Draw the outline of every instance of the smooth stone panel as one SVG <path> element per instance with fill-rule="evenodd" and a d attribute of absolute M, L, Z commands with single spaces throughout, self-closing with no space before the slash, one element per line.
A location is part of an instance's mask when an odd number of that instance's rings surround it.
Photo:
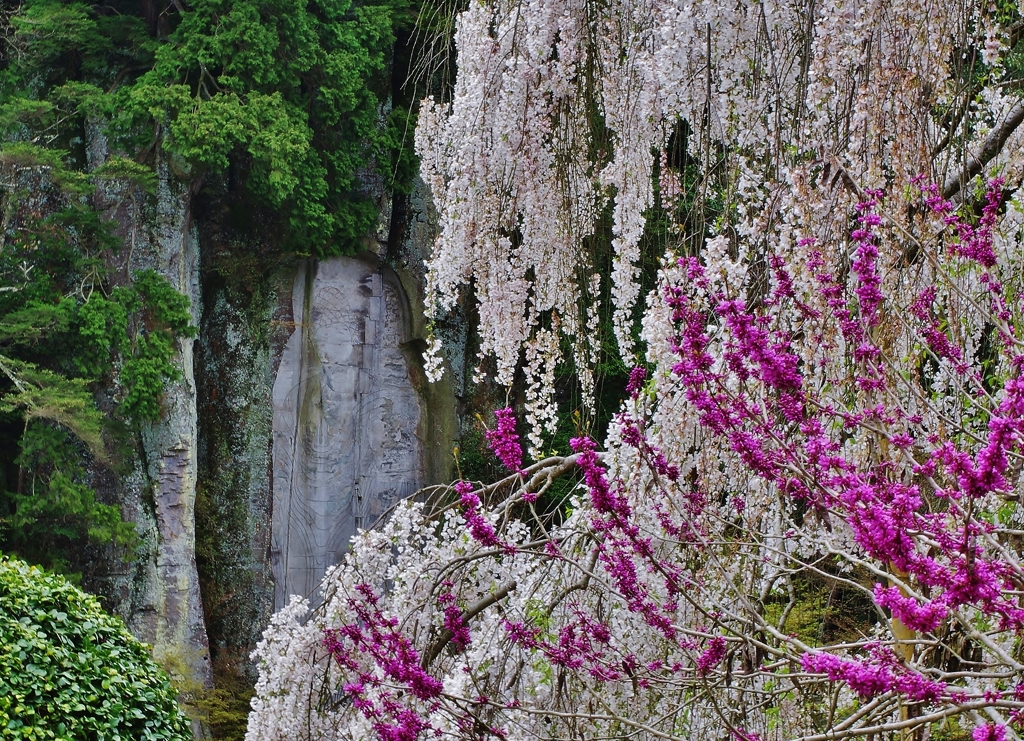
<path fill-rule="evenodd" d="M 401 343 L 405 334 L 404 299 L 397 281 L 386 278 L 378 267 L 362 259 L 342 257 L 301 265 L 294 282 L 293 311 L 296 327 L 285 346 L 273 389 L 273 498 L 271 564 L 275 581 L 275 610 L 284 606 L 291 594 L 311 596 L 328 566 L 338 563 L 347 551 L 350 539 L 358 529 L 368 527 L 395 502 L 416 492 L 423 484 L 423 443 L 419 435 L 423 404 L 413 385 Z"/>

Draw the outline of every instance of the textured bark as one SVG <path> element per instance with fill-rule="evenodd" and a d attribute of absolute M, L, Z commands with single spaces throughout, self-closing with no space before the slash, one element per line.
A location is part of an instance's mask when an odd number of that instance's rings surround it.
<path fill-rule="evenodd" d="M 951 199 L 961 191 L 964 185 L 981 172 L 986 165 L 999 155 L 1008 140 L 1024 121 L 1024 103 L 1018 103 L 1009 111 L 1004 119 L 991 132 L 975 155 L 971 157 L 965 162 L 961 171 L 948 179 L 943 187 L 942 196 L 946 199 Z"/>

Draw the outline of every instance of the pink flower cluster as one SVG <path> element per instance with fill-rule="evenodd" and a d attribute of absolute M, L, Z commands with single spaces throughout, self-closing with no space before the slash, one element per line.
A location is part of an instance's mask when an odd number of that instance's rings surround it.
<path fill-rule="evenodd" d="M 1006 726 L 1001 724 L 987 723 L 976 727 L 972 733 L 972 741 L 1005 741 L 1006 737 Z"/>
<path fill-rule="evenodd" d="M 916 599 L 902 595 L 897 587 L 884 588 L 879 584 L 875 584 L 874 597 L 878 605 L 891 611 L 894 618 L 898 619 L 907 627 L 915 631 L 928 632 L 936 630 L 949 613 L 947 606 L 940 600 L 934 600 L 921 605 Z"/>
<path fill-rule="evenodd" d="M 356 675 L 357 681 L 344 683 L 342 690 L 351 700 L 355 708 L 371 721 L 380 741 L 414 741 L 430 726 L 395 693 L 388 689 L 376 673 L 364 667 L 359 657 L 369 657 L 387 679 L 402 685 L 409 694 L 422 701 L 432 701 L 440 696 L 444 685 L 420 666 L 420 657 L 410 641 L 398 631 L 398 619 L 382 616 L 378 605 L 379 599 L 369 584 L 359 584 L 356 588 L 357 597 L 348 600 L 357 617 L 356 622 L 325 630 L 323 644 L 338 665 Z M 376 688 L 375 698 L 371 699 L 368 687 Z"/>
<path fill-rule="evenodd" d="M 490 547 L 501 546 L 502 542 L 498 537 L 493 527 L 480 513 L 481 502 L 478 496 L 473 491 L 473 485 L 465 481 L 459 481 L 454 486 L 456 493 L 460 495 L 460 501 L 471 536 L 482 545 Z"/>
<path fill-rule="evenodd" d="M 908 308 L 910 312 L 920 323 L 920 332 L 930 348 L 938 358 L 950 360 L 961 374 L 966 373 L 968 367 L 964 362 L 960 349 L 952 343 L 946 333 L 941 329 L 940 320 L 936 315 L 935 304 L 937 296 L 937 289 L 932 285 L 922 290 Z"/>
<path fill-rule="evenodd" d="M 516 431 L 516 420 L 514 410 L 509 408 L 495 410 L 496 424 L 495 428 L 484 433 L 490 449 L 508 470 L 515 472 L 521 470 L 523 454 L 519 437 Z"/>
<path fill-rule="evenodd" d="M 570 444 L 571 448 L 577 455 L 577 465 L 583 473 L 585 483 L 590 493 L 592 502 L 597 512 L 623 522 L 627 521 L 631 514 L 630 506 L 626 500 L 613 492 L 606 478 L 604 470 L 600 464 L 596 453 L 597 447 L 596 443 L 588 437 L 572 438 Z"/>
<path fill-rule="evenodd" d="M 1024 628 L 1024 611 L 1003 593 L 1016 587 L 1011 567 L 987 551 L 981 538 L 990 526 L 972 517 L 970 501 L 1007 490 L 1008 461 L 1024 446 L 1024 379 L 1019 377 L 1024 360 L 1019 360 L 988 420 L 988 432 L 976 454 L 917 432 L 922 421 L 897 405 L 880 402 L 858 408 L 840 409 L 811 395 L 803 380 L 803 362 L 792 349 L 788 330 L 773 329 L 771 314 L 715 291 L 696 257 L 679 260 L 687 279 L 682 286 L 668 286 L 663 293 L 677 331 L 670 344 L 677 358 L 672 370 L 706 433 L 724 440 L 750 472 L 802 502 L 827 524 L 828 512 L 845 519 L 860 546 L 874 559 L 903 573 L 928 599 L 906 596 L 894 587 L 875 586 L 875 600 L 909 628 L 927 633 L 938 629 L 951 610 L 968 604 L 998 618 L 1002 628 Z M 872 330 L 879 322 L 883 298 L 878 267 L 881 192 L 872 191 L 859 208 L 851 275 L 842 278 L 826 270 L 823 255 L 814 252 L 809 265 L 854 362 L 856 387 L 876 398 L 898 398 L 886 377 Z M 942 687 L 880 660 L 860 662 L 817 653 L 807 657 L 806 668 L 843 681 L 866 696 L 885 687 L 918 699 L 936 698 Z M 991 183 L 980 223 L 974 227 L 940 199 L 929 197 L 929 206 L 957 231 L 955 255 L 990 268 L 995 262 L 991 233 L 1001 197 L 1001 181 Z M 909 309 L 916 329 L 937 355 L 965 368 L 961 352 L 939 321 L 938 291 L 933 286 L 920 293 Z M 895 450 L 914 450 L 918 460 L 905 464 L 883 458 L 867 466 L 841 455 L 837 429 L 847 434 L 859 428 L 886 431 Z M 803 317 L 826 321 L 797 303 L 792 282 L 779 261 L 774 261 L 775 287 L 766 304 L 784 310 L 788 301 Z M 916 476 L 956 483 L 934 493 L 949 503 L 948 509 L 925 508 Z M 624 441 L 641 451 L 645 448 L 640 424 L 627 421 Z M 729 330 L 720 346 L 712 343 L 711 325 Z M 985 283 L 990 294 L 1001 301 L 998 282 L 989 276 Z M 848 293 L 856 297 L 856 310 L 848 302 Z M 700 666 L 714 657 L 706 651 Z M 994 300 L 995 310 L 1006 306 Z"/>
<path fill-rule="evenodd" d="M 722 662 L 726 656 L 726 644 L 725 639 L 721 636 L 716 636 L 709 641 L 707 647 L 698 658 L 696 662 L 696 666 L 698 674 L 703 677 L 708 675 L 711 670 Z"/>
<path fill-rule="evenodd" d="M 941 197 L 937 183 L 926 183 L 923 175 L 919 175 L 911 181 L 920 187 L 926 203 L 933 213 L 942 216 L 946 224 L 953 226 L 957 233 L 958 242 L 952 245 L 952 253 L 977 262 L 987 268 L 993 267 L 997 261 L 993 247 L 992 232 L 1003 197 L 1002 190 L 1006 180 L 1000 176 L 989 181 L 981 217 L 977 227 L 956 214 L 954 205 Z"/>
<path fill-rule="evenodd" d="M 623 654 L 620 648 L 612 645 L 612 635 L 610 627 L 605 623 L 596 619 L 580 608 L 575 608 L 573 621 L 562 625 L 559 629 L 556 640 L 543 640 L 541 630 L 521 622 L 505 621 L 504 628 L 511 641 L 520 647 L 538 650 L 545 655 L 552 664 L 574 670 L 585 669 L 590 676 L 602 682 L 610 682 L 622 679 L 624 674 L 637 680 L 639 686 L 649 686 L 649 676 L 662 668 L 661 662 L 655 662 L 643 668 L 632 653 Z"/>
<path fill-rule="evenodd" d="M 645 368 L 641 366 L 637 366 L 632 369 L 626 386 L 626 392 L 633 400 L 637 399 L 647 377 L 647 372 Z"/>
<path fill-rule="evenodd" d="M 640 580 L 635 559 L 661 574 L 664 579 L 667 592 L 671 595 L 678 595 L 683 579 L 679 567 L 656 557 L 649 538 L 642 537 L 639 529 L 631 520 L 632 510 L 626 498 L 619 493 L 614 492 L 596 455 L 596 444 L 588 437 L 570 439 L 571 448 L 577 453 L 577 466 L 583 471 L 585 484 L 590 493 L 592 503 L 597 513 L 592 519 L 592 528 L 604 537 L 599 545 L 600 559 L 621 594 L 625 597 L 628 609 L 643 616 L 646 623 L 658 630 L 670 640 L 674 640 L 676 633 L 669 615 L 675 608 L 671 605 L 660 605 L 651 597 L 649 588 Z"/>
<path fill-rule="evenodd" d="M 801 659 L 803 669 L 808 672 L 826 674 L 830 681 L 843 681 L 861 697 L 867 699 L 886 692 L 895 691 L 915 701 L 935 701 L 947 694 L 947 687 L 943 684 L 922 676 L 903 667 L 891 650 L 875 644 L 870 651 L 870 657 L 865 661 L 846 659 L 827 653 L 805 653 Z"/>
<path fill-rule="evenodd" d="M 981 216 L 976 225 L 956 213 L 954 205 L 949 201 L 941 198 L 937 184 L 925 182 L 924 176 L 918 176 L 912 180 L 920 189 L 930 210 L 942 218 L 945 224 L 954 228 L 958 241 L 950 246 L 951 254 L 970 260 L 989 270 L 996 265 L 997 259 L 994 248 L 993 233 L 998 213 L 1003 203 L 1005 179 L 999 176 L 989 181 Z M 981 274 L 981 280 L 991 295 L 993 311 L 996 317 L 1003 322 L 1010 322 L 1011 315 L 1002 292 L 1002 286 L 988 271 Z M 1009 342 L 1011 338 L 1005 336 L 1005 331 L 1001 329 L 1004 341 Z"/>
<path fill-rule="evenodd" d="M 650 442 L 645 435 L 640 423 L 627 412 L 623 412 L 616 415 L 615 420 L 619 425 L 623 442 L 637 450 L 650 468 L 660 476 L 665 476 L 671 481 L 677 481 L 680 473 L 677 465 L 669 463 L 663 452 L 655 445 Z"/>
<path fill-rule="evenodd" d="M 468 624 L 464 621 L 462 612 L 457 603 L 455 596 L 449 592 L 444 592 L 438 596 L 437 600 L 442 609 L 444 618 L 443 622 L 445 630 L 450 634 L 451 643 L 460 651 L 464 651 L 471 642 L 471 636 Z M 451 582 L 447 582 L 444 586 L 449 589 L 453 586 Z"/>
<path fill-rule="evenodd" d="M 866 192 L 869 198 L 857 205 L 859 228 L 851 231 L 851 238 L 856 242 L 855 257 L 850 268 L 857 278 L 855 293 L 858 297 L 862 322 L 870 327 L 876 326 L 880 318 L 878 310 L 883 298 L 880 288 L 881 280 L 877 270 L 878 246 L 873 228 L 881 224 L 881 217 L 874 211 L 882 199 L 882 191 L 870 190 Z"/>

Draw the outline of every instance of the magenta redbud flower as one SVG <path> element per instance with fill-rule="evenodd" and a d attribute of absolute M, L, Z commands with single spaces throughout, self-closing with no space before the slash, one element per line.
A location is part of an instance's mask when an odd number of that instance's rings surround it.
<path fill-rule="evenodd" d="M 514 472 L 521 470 L 523 453 L 516 429 L 516 421 L 514 411 L 510 408 L 495 410 L 496 424 L 494 430 L 488 430 L 485 434 L 489 447 L 507 469 Z"/>

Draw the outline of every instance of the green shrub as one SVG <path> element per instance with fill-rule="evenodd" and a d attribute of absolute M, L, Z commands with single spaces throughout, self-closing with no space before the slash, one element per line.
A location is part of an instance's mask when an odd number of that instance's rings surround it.
<path fill-rule="evenodd" d="M 97 601 L 64 579 L 18 561 L 0 558 L 0 739 L 176 739 L 191 741 L 190 723 L 176 703 L 175 694 L 164 671 L 152 660 L 144 646 L 131 635 L 120 620 L 105 613 Z"/>

